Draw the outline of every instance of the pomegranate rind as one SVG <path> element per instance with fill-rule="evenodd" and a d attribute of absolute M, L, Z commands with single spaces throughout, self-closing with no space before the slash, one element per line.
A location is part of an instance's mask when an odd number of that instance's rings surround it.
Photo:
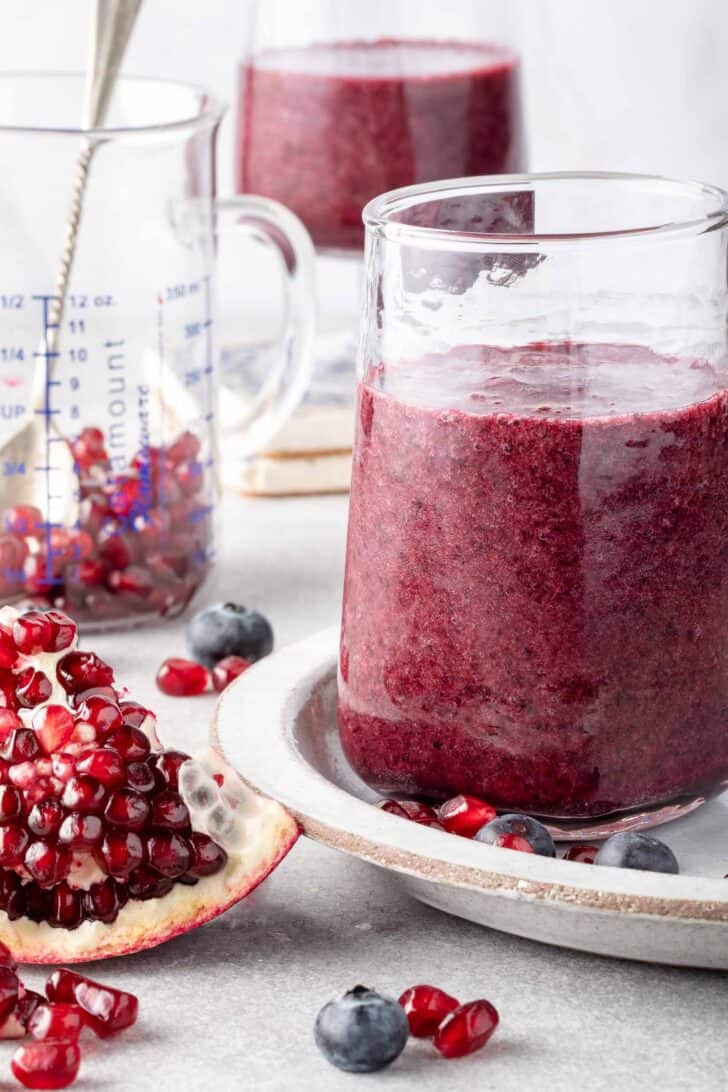
<path fill-rule="evenodd" d="M 142 901 L 129 899 L 112 924 L 86 920 L 74 930 L 52 928 L 45 922 L 37 923 L 23 917 L 10 921 L 6 913 L 0 910 L 0 941 L 9 947 L 17 961 L 23 963 L 48 964 L 87 962 L 129 954 L 157 946 L 214 919 L 255 889 L 279 864 L 297 841 L 300 830 L 295 820 L 276 802 L 256 794 L 244 786 L 237 774 L 209 747 L 194 758 L 230 785 L 243 800 L 245 842 L 233 851 L 228 849 L 228 862 L 220 872 L 200 880 L 193 886 L 177 884 L 163 897 Z"/>

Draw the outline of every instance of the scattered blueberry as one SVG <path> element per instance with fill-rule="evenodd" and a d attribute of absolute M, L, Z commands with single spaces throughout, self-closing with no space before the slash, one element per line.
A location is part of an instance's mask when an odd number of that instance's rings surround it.
<path fill-rule="evenodd" d="M 331 1064 L 344 1071 L 354 1073 L 375 1072 L 392 1063 L 404 1049 L 410 1028 L 404 1010 L 395 1000 L 359 985 L 342 996 L 329 1002 L 320 1011 L 315 1022 L 315 1040 L 319 1049 Z"/>
<path fill-rule="evenodd" d="M 520 814 L 508 814 L 494 819 L 482 827 L 475 835 L 475 840 L 488 844 L 499 845 L 505 836 L 514 835 L 525 840 L 531 847 L 534 853 L 549 857 L 556 857 L 556 851 L 554 842 L 545 826 L 536 820 L 526 815 Z"/>
<path fill-rule="evenodd" d="M 236 655 L 252 663 L 271 653 L 273 646 L 273 630 L 267 619 L 260 613 L 232 603 L 221 603 L 207 608 L 195 615 L 187 625 L 187 644 L 192 657 L 210 669 L 227 656 Z"/>
<path fill-rule="evenodd" d="M 610 837 L 601 847 L 595 859 L 595 864 L 599 865 L 676 874 L 679 873 L 679 865 L 672 851 L 667 845 L 655 838 L 645 834 L 634 832 L 620 832 Z"/>

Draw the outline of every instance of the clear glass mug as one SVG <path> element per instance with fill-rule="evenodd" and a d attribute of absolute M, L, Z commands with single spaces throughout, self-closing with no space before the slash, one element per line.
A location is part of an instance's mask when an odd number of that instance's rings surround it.
<path fill-rule="evenodd" d="M 537 814 L 581 837 L 653 823 L 689 810 L 728 783 L 728 403 L 726 258 L 728 235 L 728 195 L 716 188 L 641 176 L 592 174 L 473 179 L 402 189 L 376 199 L 367 208 L 367 295 L 359 363 L 358 421 L 351 497 L 340 666 L 340 723 L 344 748 L 359 774 L 383 791 L 439 798 L 463 791 L 481 796 L 500 808 Z"/>
<path fill-rule="evenodd" d="M 203 89 L 146 79 L 121 79 L 104 129 L 80 132 L 84 79 L 75 75 L 0 75 L 0 150 L 7 165 L 0 201 L 0 475 L 0 603 L 29 597 L 42 604 L 64 605 L 83 625 L 103 625 L 157 618 L 181 611 L 204 577 L 214 556 L 213 513 L 219 473 L 216 405 L 217 367 L 214 323 L 216 247 L 221 238 L 251 232 L 279 253 L 286 296 L 286 318 L 278 360 L 244 418 L 238 452 L 255 450 L 293 408 L 308 380 L 315 308 L 312 280 L 313 250 L 306 231 L 292 213 L 260 197 L 215 200 L 215 140 L 223 108 Z M 56 285 L 81 153 L 90 144 L 92 153 L 76 251 L 62 313 Z"/>
<path fill-rule="evenodd" d="M 519 32 L 512 6 L 500 0 L 451 0 L 446 9 L 434 0 L 289 0 L 250 2 L 248 35 L 240 68 L 236 162 L 238 192 L 262 194 L 280 201 L 296 213 L 308 229 L 317 247 L 322 323 L 316 355 L 323 360 L 355 359 L 364 233 L 361 215 L 364 205 L 376 195 L 399 186 L 468 174 L 492 174 L 526 170 L 520 90 L 520 60 L 515 46 Z"/>

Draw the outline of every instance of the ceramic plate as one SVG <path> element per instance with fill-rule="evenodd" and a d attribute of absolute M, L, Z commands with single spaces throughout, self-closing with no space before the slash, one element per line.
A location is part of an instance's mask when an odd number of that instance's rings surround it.
<path fill-rule="evenodd" d="M 415 897 L 432 906 L 483 925 L 536 940 L 605 955 L 699 967 L 728 968 L 728 854 L 728 793 L 690 815 L 660 828 L 660 836 L 674 849 L 682 868 L 679 876 L 607 868 L 535 856 L 490 846 L 417 825 L 377 809 L 378 796 L 355 775 L 340 747 L 336 719 L 336 669 L 338 630 L 328 630 L 261 661 L 222 694 L 211 730 L 213 742 L 253 788 L 279 801 L 296 816 L 308 836 L 384 868 Z"/>

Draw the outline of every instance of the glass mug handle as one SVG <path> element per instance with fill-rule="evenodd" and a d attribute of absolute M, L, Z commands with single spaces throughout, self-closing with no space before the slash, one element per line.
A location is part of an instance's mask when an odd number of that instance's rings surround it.
<path fill-rule="evenodd" d="M 259 390 L 241 414 L 236 416 L 235 436 L 223 436 L 225 446 L 230 440 L 233 458 L 245 458 L 261 450 L 295 409 L 309 382 L 313 364 L 313 343 L 316 320 L 315 253 L 309 234 L 297 216 L 278 202 L 254 195 L 243 195 L 215 201 L 217 238 L 242 232 L 278 252 L 284 274 L 285 302 L 283 325 L 279 340 L 279 351 Z"/>

